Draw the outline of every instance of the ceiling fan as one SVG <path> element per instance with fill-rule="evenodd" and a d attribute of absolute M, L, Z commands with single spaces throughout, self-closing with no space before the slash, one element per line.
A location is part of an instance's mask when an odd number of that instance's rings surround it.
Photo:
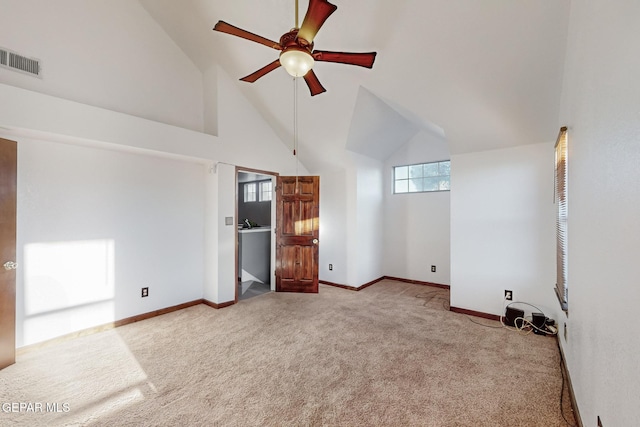
<path fill-rule="evenodd" d="M 220 21 L 215 25 L 214 30 L 232 35 L 265 45 L 276 50 L 281 51 L 278 59 L 240 80 L 252 83 L 282 65 L 292 77 L 303 77 L 308 86 L 312 97 L 326 91 L 318 79 L 312 68 L 315 61 L 340 63 L 372 68 L 377 52 L 360 53 L 313 50 L 314 46 L 313 40 L 320 28 L 337 7 L 326 0 L 310 0 L 302 25 L 298 28 L 298 1 L 296 0 L 296 26 L 281 37 L 279 42 L 275 42 L 222 21 Z"/>

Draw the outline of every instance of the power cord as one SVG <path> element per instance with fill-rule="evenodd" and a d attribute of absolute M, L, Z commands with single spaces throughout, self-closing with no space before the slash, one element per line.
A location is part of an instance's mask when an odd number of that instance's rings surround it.
<path fill-rule="evenodd" d="M 560 357 L 560 368 L 562 380 L 562 383 L 560 397 L 560 412 L 563 418 L 567 425 L 571 427 L 576 427 L 568 421 L 564 413 L 563 406 L 564 399 L 565 381 L 565 373 L 563 360 L 563 354 L 561 349 L 559 339 L 557 343 Z"/>
<path fill-rule="evenodd" d="M 490 328 L 498 329 L 502 329 L 504 327 L 502 326 L 497 326 L 489 325 L 474 321 L 471 316 L 466 316 L 468 320 L 475 324 L 485 327 Z"/>
<path fill-rule="evenodd" d="M 523 302 L 513 302 L 504 306 L 503 312 L 506 312 L 506 309 L 513 304 L 523 304 L 533 308 L 543 315 L 545 319 L 545 322 L 542 328 L 537 327 L 529 318 L 521 317 L 514 318 L 514 329 L 520 333 L 528 334 L 534 331 L 537 331 L 546 335 L 557 335 L 558 330 L 553 319 L 550 319 L 544 315 L 544 312 L 537 307 L 531 304 Z M 559 402 L 559 408 L 563 419 L 568 427 L 576 427 L 566 418 L 563 407 L 565 389 L 565 372 L 563 364 L 563 356 L 559 341 L 557 342 L 560 358 L 560 368 L 562 381 Z M 504 324 L 504 315 L 500 315 L 500 321 L 503 327 L 510 329 L 507 325 Z"/>
<path fill-rule="evenodd" d="M 551 319 L 547 318 L 543 311 L 536 306 L 525 302 L 512 302 L 508 304 L 503 304 L 503 314 L 508 307 L 514 304 L 522 304 L 533 308 L 545 316 L 545 330 L 538 327 L 528 318 L 518 316 L 515 320 L 513 329 L 520 333 L 529 334 L 535 330 L 543 333 L 546 335 L 557 335 L 557 328 L 546 322 L 550 320 L 556 323 Z M 563 357 L 558 341 L 558 346 L 560 357 L 560 366 L 562 382 L 560 397 L 560 412 L 566 424 L 570 427 L 576 427 L 568 421 L 564 413 L 563 407 L 565 383 L 565 375 L 563 365 Z M 422 306 L 425 306 L 434 299 L 439 299 L 443 300 L 443 310 L 449 311 L 445 304 L 447 303 L 446 298 L 438 298 L 435 296 L 441 293 L 438 291 L 431 292 L 415 295 L 416 298 L 425 300 Z M 481 323 L 473 320 L 470 316 L 466 316 L 469 321 L 477 325 L 489 328 L 500 329 L 512 329 L 504 323 L 504 315 L 500 315 L 500 320 L 501 326 L 494 326 Z M 520 326 L 517 325 L 520 320 Z M 509 301 L 505 299 L 504 302 Z"/>
<path fill-rule="evenodd" d="M 533 324 L 531 320 L 523 317 L 517 317 L 514 322 L 514 329 L 521 333 L 528 334 L 535 330 L 542 332 L 547 335 L 557 335 L 557 328 L 547 323 L 550 319 L 545 316 L 545 327 L 547 330 L 539 328 Z M 568 421 L 564 413 L 563 407 L 565 383 L 565 374 L 563 366 L 563 356 L 558 340 L 558 347 L 560 358 L 560 367 L 562 382 L 560 397 L 560 412 L 566 424 L 570 427 L 576 427 Z M 439 299 L 443 301 L 443 309 L 449 312 L 448 301 L 444 298 L 438 298 L 435 296 L 441 294 L 440 290 L 415 295 L 416 298 L 425 300 L 423 306 L 435 299 Z M 481 323 L 474 321 L 470 316 L 466 316 L 468 320 L 477 325 L 489 328 L 500 329 L 510 329 L 510 327 L 504 324 L 504 315 L 500 315 L 500 320 L 501 326 L 494 326 Z M 537 307 L 531 304 L 523 302 L 512 302 L 503 306 L 503 314 L 506 310 L 506 308 L 514 304 L 523 304 L 531 307 L 544 315 L 543 311 Z M 521 320 L 521 326 L 517 327 L 518 320 Z M 509 301 L 505 299 L 504 302 Z M 528 331 L 524 329 L 529 328 Z"/>
<path fill-rule="evenodd" d="M 443 300 L 442 306 L 444 311 L 450 311 L 449 303 L 448 299 L 444 298 L 437 297 L 437 295 L 442 295 L 442 291 L 432 291 L 415 295 L 416 298 L 425 300 L 423 304 L 426 307 L 428 303 L 435 299 Z M 488 325 L 474 321 L 470 316 L 466 316 L 468 320 L 475 324 L 485 327 L 490 328 L 494 328 L 499 329 L 503 326 L 496 326 Z"/>
<path fill-rule="evenodd" d="M 547 335 L 556 335 L 557 331 L 553 326 L 544 324 L 546 329 L 542 329 L 534 325 L 532 321 L 526 318 L 518 317 L 514 324 L 516 324 L 515 328 L 519 333 L 528 334 L 536 330 Z M 432 291 L 415 295 L 416 298 L 425 300 L 422 305 L 426 307 L 428 303 L 435 299 L 443 300 L 443 308 L 445 311 L 449 311 L 447 298 L 436 297 L 442 294 L 442 291 Z M 466 316 L 469 321 L 480 326 L 497 329 L 505 328 L 509 329 L 509 327 L 504 324 L 504 316 L 501 314 L 500 319 L 501 326 L 496 326 L 480 323 L 472 319 L 470 316 Z M 543 313 L 539 308 L 531 304 L 520 302 L 512 302 L 504 307 L 503 313 L 511 304 L 524 304 L 535 308 L 538 312 Z M 519 319 L 521 325 L 519 328 L 517 325 Z"/>
<path fill-rule="evenodd" d="M 437 296 L 442 295 L 443 291 L 430 291 L 432 292 L 428 292 L 415 295 L 415 298 L 421 299 L 425 300 L 424 301 L 422 305 L 426 307 L 428 303 L 435 299 L 436 300 L 442 300 L 443 302 L 443 309 L 448 312 L 448 308 L 445 306 L 448 305 L 448 300 L 445 298 L 439 297 Z"/>
<path fill-rule="evenodd" d="M 557 335 L 557 328 L 554 326 L 555 322 L 551 319 L 547 318 L 543 311 L 536 306 L 525 302 L 516 301 L 518 302 L 512 302 L 503 307 L 503 313 L 505 313 L 507 308 L 515 304 L 519 304 L 526 305 L 533 308 L 543 315 L 545 319 L 545 322 L 542 328 L 539 327 L 534 324 L 531 317 L 516 317 L 513 322 L 514 323 L 513 330 L 515 330 L 519 333 L 526 335 L 532 332 L 537 331 L 542 334 L 552 336 Z M 501 314 L 500 319 L 501 325 L 505 328 L 509 329 L 512 328 L 504 323 L 505 314 Z M 554 322 L 548 324 L 548 321 Z"/>

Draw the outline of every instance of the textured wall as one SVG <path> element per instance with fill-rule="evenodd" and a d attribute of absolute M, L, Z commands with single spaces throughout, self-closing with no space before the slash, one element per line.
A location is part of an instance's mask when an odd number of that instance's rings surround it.
<path fill-rule="evenodd" d="M 451 306 L 499 315 L 503 312 L 504 290 L 513 290 L 514 300 L 536 305 L 550 317 L 558 303 L 553 292 L 555 281 L 555 221 L 553 199 L 553 143 L 548 143 L 452 156 L 451 185 Z"/>
<path fill-rule="evenodd" d="M 569 174 L 568 189 L 569 241 L 568 264 L 569 308 L 567 339 L 562 341 L 584 425 L 595 425 L 599 415 L 604 426 L 623 426 L 640 425 L 640 411 L 636 398 L 640 393 L 640 338 L 626 326 L 636 323 L 638 302 L 640 298 L 638 255 L 640 251 L 640 142 L 640 87 L 637 82 L 640 71 L 640 31 L 637 23 L 640 16 L 640 3 L 633 0 L 601 1 L 572 2 L 571 21 L 560 124 L 569 128 Z"/>

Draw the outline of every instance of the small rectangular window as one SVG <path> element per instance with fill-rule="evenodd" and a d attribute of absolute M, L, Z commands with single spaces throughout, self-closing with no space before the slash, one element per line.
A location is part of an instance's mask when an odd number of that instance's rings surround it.
<path fill-rule="evenodd" d="M 256 189 L 256 185 L 255 181 L 250 183 L 245 183 L 244 186 L 244 202 L 256 202 L 257 200 L 256 198 L 257 194 Z"/>
<path fill-rule="evenodd" d="M 441 161 L 428 163 L 410 165 L 406 165 L 394 167 L 394 185 L 393 190 L 395 194 L 425 192 L 450 191 L 450 161 Z"/>
<path fill-rule="evenodd" d="M 264 182 L 260 182 L 260 195 L 259 200 L 262 201 L 271 201 L 272 199 L 272 182 L 270 181 L 262 181 Z"/>

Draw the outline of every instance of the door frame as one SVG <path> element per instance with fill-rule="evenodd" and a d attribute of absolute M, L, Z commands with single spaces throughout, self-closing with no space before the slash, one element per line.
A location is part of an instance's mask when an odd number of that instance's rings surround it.
<path fill-rule="evenodd" d="M 237 227 L 239 219 L 238 206 L 241 195 L 238 190 L 239 186 L 239 182 L 238 177 L 240 172 L 249 173 L 254 173 L 271 177 L 273 192 L 271 207 L 271 228 L 270 232 L 271 236 L 270 259 L 270 291 L 275 291 L 276 250 L 275 233 L 276 224 L 277 224 L 276 218 L 277 212 L 275 200 L 275 189 L 277 182 L 277 178 L 281 175 L 275 172 L 243 167 L 235 165 L 235 177 L 234 182 L 236 195 L 235 200 L 234 226 L 236 230 L 234 230 L 235 252 L 234 284 L 235 290 L 235 295 L 234 302 L 238 303 L 239 299 L 237 279 L 238 281 L 239 251 L 239 233 L 237 232 Z"/>

